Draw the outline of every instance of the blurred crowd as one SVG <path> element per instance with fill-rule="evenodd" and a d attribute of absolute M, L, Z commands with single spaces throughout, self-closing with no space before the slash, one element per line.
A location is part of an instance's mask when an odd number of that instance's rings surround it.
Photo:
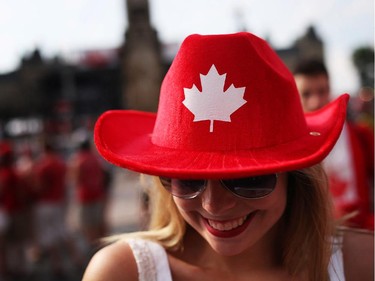
<path fill-rule="evenodd" d="M 107 234 L 105 217 L 110 179 L 110 172 L 93 149 L 89 138 L 82 139 L 75 149 L 68 157 L 64 157 L 54 146 L 51 142 L 46 141 L 41 144 L 38 154 L 27 146 L 16 151 L 15 144 L 10 141 L 1 141 L 0 146 L 0 280 L 43 280 L 40 270 L 45 263 L 44 271 L 45 280 L 79 280 L 90 256 L 98 247 L 98 239 Z M 73 199 L 78 206 L 78 224 L 79 228 L 73 231 L 67 224 L 68 209 Z"/>

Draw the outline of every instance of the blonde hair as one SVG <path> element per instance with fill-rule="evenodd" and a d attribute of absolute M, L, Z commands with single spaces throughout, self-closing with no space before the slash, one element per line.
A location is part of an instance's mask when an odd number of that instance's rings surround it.
<path fill-rule="evenodd" d="M 186 227 L 186 223 L 180 214 L 173 200 L 172 196 L 162 185 L 158 177 L 154 177 L 146 175 L 141 175 L 141 181 L 149 199 L 148 206 L 150 216 L 148 226 L 148 230 L 129 233 L 125 233 L 103 238 L 102 241 L 106 244 L 114 242 L 121 239 L 138 238 L 151 240 L 160 243 L 166 250 L 178 250 L 183 248 L 182 242 Z"/>
<path fill-rule="evenodd" d="M 305 273 L 310 281 L 328 281 L 328 266 L 331 254 L 331 238 L 333 234 L 333 221 L 331 213 L 331 202 L 325 174 L 320 164 L 306 169 L 288 172 L 288 202 L 284 216 L 285 226 L 285 231 L 282 238 L 282 256 L 284 265 L 292 276 L 300 276 L 301 273 Z M 156 241 L 168 250 L 176 251 L 183 248 L 183 239 L 186 228 L 186 223 L 180 214 L 174 202 L 171 194 L 163 188 L 158 178 L 154 176 L 153 180 L 154 186 L 149 189 L 150 203 L 150 219 L 149 230 L 112 236 L 105 241 L 110 242 L 118 239 L 136 237 Z"/>
<path fill-rule="evenodd" d="M 307 272 L 308 280 L 315 281 L 321 280 L 322 281 L 329 280 L 328 273 L 328 267 L 331 255 L 332 247 L 332 241 L 335 227 L 332 212 L 332 203 L 328 185 L 327 177 L 321 165 L 318 165 L 298 171 L 290 172 L 288 180 L 288 204 L 284 215 L 286 224 L 283 242 L 283 258 L 284 264 L 293 276 L 300 272 Z"/>

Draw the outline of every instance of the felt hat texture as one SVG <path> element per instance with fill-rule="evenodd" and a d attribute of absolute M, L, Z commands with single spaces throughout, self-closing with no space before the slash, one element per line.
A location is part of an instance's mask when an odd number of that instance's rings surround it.
<path fill-rule="evenodd" d="M 336 142 L 342 129 L 346 114 L 346 107 L 349 96 L 344 94 L 318 111 L 304 114 L 293 76 L 267 42 L 251 33 L 241 33 L 214 35 L 190 35 L 183 42 L 173 62 L 162 83 L 157 114 L 132 110 L 111 110 L 102 114 L 96 122 L 94 133 L 95 143 L 101 155 L 110 162 L 121 167 L 146 174 L 179 178 L 204 178 L 209 179 L 234 178 L 302 169 L 318 163 L 324 159 Z"/>

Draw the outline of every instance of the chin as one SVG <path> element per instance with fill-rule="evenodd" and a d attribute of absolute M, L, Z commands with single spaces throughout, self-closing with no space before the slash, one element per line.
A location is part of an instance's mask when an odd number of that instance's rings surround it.
<path fill-rule="evenodd" d="M 228 241 L 224 242 L 214 241 L 208 241 L 211 247 L 216 253 L 220 255 L 229 257 L 239 255 L 248 249 L 252 245 L 248 244 L 244 245 L 239 241 Z"/>

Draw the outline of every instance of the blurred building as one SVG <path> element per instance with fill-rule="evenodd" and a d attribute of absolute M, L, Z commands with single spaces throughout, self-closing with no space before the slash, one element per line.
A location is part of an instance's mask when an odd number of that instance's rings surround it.
<path fill-rule="evenodd" d="M 11 136 L 36 133 L 42 127 L 45 132 L 52 134 L 57 134 L 69 132 L 75 127 L 85 126 L 93 122 L 98 113 L 110 108 L 119 108 L 121 91 L 121 78 L 119 73 L 120 65 L 118 61 L 118 49 L 104 52 L 98 51 L 89 51 L 82 53 L 75 64 L 58 59 L 49 60 L 43 59 L 39 51 L 35 50 L 32 54 L 23 58 L 19 68 L 12 72 L 0 76 L 0 119 L 3 125 L 3 134 Z M 33 125 L 35 120 L 39 120 L 39 126 Z"/>
<path fill-rule="evenodd" d="M 161 56 L 161 45 L 157 37 L 157 32 L 151 25 L 150 21 L 148 0 L 127 0 L 128 28 L 125 34 L 125 43 L 123 47 L 122 65 L 123 81 L 122 85 L 123 93 L 123 107 L 128 108 L 134 108 L 146 111 L 156 111 L 157 107 L 160 86 L 163 76 L 167 69 L 163 67 L 163 62 L 169 66 L 170 61 L 163 60 Z"/>
<path fill-rule="evenodd" d="M 84 127 L 91 129 L 97 117 L 105 110 L 123 108 L 156 111 L 161 81 L 178 49 L 180 42 L 174 44 L 159 42 L 157 32 L 150 24 L 148 0 L 126 0 L 128 27 L 124 36 L 124 44 L 109 50 L 88 50 L 72 54 L 68 57 L 49 59 L 44 58 L 38 49 L 21 59 L 20 67 L 14 71 L 0 75 L 0 135 L 14 137 L 18 135 L 38 134 L 42 131 L 54 135 L 68 134 L 78 128 Z M 313 27 L 310 27 L 304 35 L 296 40 L 289 48 L 276 50 L 281 57 L 291 69 L 299 59 L 314 57 L 323 60 L 323 42 L 317 35 Z"/>
<path fill-rule="evenodd" d="M 276 49 L 276 51 L 281 58 L 288 67 L 293 70 L 297 63 L 301 61 L 309 59 L 313 59 L 318 60 L 324 62 L 324 48 L 322 39 L 318 36 L 313 26 L 309 26 L 305 34 L 299 38 L 297 38 L 293 44 L 289 48 L 281 49 Z"/>

